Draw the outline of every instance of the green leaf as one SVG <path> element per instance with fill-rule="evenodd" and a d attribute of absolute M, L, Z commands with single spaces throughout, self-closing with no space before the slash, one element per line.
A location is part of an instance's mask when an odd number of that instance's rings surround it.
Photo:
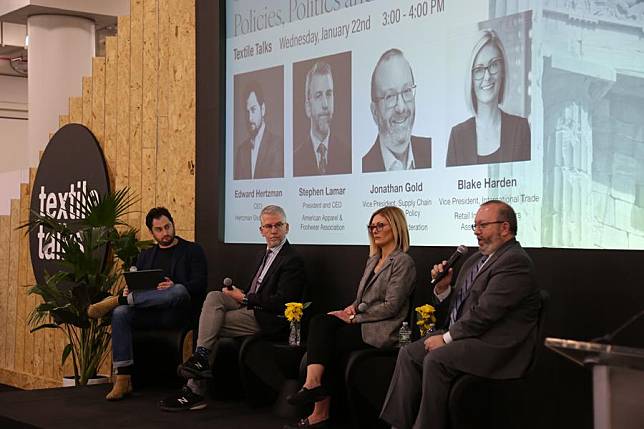
<path fill-rule="evenodd" d="M 58 328 L 60 327 L 56 324 L 52 323 L 47 323 L 36 327 L 30 330 L 30 333 L 32 333 L 42 329 L 51 328 Z"/>
<path fill-rule="evenodd" d="M 63 351 L 62 356 L 61 365 L 64 365 L 67 358 L 68 357 L 72 350 L 72 344 L 70 343 L 68 343 L 65 347 Z"/>

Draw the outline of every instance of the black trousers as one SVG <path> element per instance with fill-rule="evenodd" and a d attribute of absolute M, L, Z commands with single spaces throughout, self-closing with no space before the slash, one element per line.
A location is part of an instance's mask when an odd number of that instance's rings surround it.
<path fill-rule="evenodd" d="M 341 367 L 350 353 L 354 351 L 373 347 L 363 341 L 360 324 L 348 324 L 333 315 L 321 314 L 314 317 L 310 322 L 307 346 L 307 364 L 322 364 L 325 368 L 323 383 L 332 390 L 337 386 L 339 374 L 333 374 L 337 367 Z"/>

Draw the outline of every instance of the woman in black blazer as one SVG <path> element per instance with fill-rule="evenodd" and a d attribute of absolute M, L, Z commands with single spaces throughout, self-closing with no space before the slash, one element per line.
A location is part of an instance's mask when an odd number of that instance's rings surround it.
<path fill-rule="evenodd" d="M 507 59 L 502 43 L 494 31 L 485 29 L 474 48 L 468 67 L 466 82 L 466 102 L 474 113 L 473 117 L 453 127 L 450 134 L 446 164 L 448 166 L 497 163 L 530 160 L 530 129 L 527 119 L 504 112 L 498 107 L 503 101 L 507 85 Z"/>
<path fill-rule="evenodd" d="M 344 309 L 331 312 L 314 317 L 310 325 L 307 346 L 307 375 L 303 388 L 287 400 L 293 405 L 315 403 L 313 413 L 308 417 L 299 421 L 294 425 L 286 425 L 284 429 L 295 428 L 326 428 L 329 417 L 330 401 L 328 385 L 330 367 L 342 356 L 352 351 L 366 348 L 395 346 L 398 331 L 409 311 L 409 302 L 416 276 L 414 260 L 406 253 L 409 247 L 409 233 L 404 213 L 400 208 L 387 206 L 380 209 L 373 213 L 367 226 L 370 240 L 370 252 L 363 275 L 359 284 L 356 299 Z"/>

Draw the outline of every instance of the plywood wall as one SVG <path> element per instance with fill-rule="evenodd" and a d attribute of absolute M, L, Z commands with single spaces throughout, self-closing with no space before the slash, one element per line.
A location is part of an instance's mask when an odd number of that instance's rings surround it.
<path fill-rule="evenodd" d="M 131 0 L 130 16 L 118 18 L 118 36 L 106 39 L 106 58 L 93 58 L 92 75 L 82 79 L 82 96 L 69 98 L 69 112 L 60 112 L 60 126 L 70 123 L 80 123 L 91 129 L 103 148 L 113 187 L 119 189 L 128 186 L 140 199 L 126 221 L 141 230 L 143 238 L 150 238 L 143 220 L 149 207 L 164 205 L 173 213 L 178 233 L 186 239 L 194 239 L 195 158 L 195 0 Z M 27 288 L 34 284 L 27 237 L 15 228 L 27 220 L 31 188 L 36 170 L 31 169 L 30 183 L 22 185 L 20 199 L 11 201 L 11 215 L 0 217 L 0 281 L 0 383 L 26 388 L 36 388 L 58 386 L 65 371 L 60 362 L 64 339 L 61 333 L 45 330 L 30 334 L 27 325 L 28 314 L 36 306 L 36 298 L 26 295 Z"/>

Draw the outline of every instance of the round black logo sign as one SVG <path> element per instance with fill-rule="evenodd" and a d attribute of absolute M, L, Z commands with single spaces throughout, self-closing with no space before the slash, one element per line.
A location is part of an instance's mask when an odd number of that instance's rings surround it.
<path fill-rule="evenodd" d="M 103 195 L 109 191 L 109 179 L 103 153 L 96 139 L 89 129 L 79 124 L 68 124 L 60 129 L 52 138 L 46 147 L 40 162 L 32 190 L 30 210 L 64 221 L 77 219 L 81 216 L 79 208 L 81 202 L 89 195 Z M 60 270 L 55 239 L 47 234 L 42 227 L 31 231 L 29 235 L 31 256 L 35 277 L 38 283 L 44 282 L 44 272 L 52 274 Z"/>

